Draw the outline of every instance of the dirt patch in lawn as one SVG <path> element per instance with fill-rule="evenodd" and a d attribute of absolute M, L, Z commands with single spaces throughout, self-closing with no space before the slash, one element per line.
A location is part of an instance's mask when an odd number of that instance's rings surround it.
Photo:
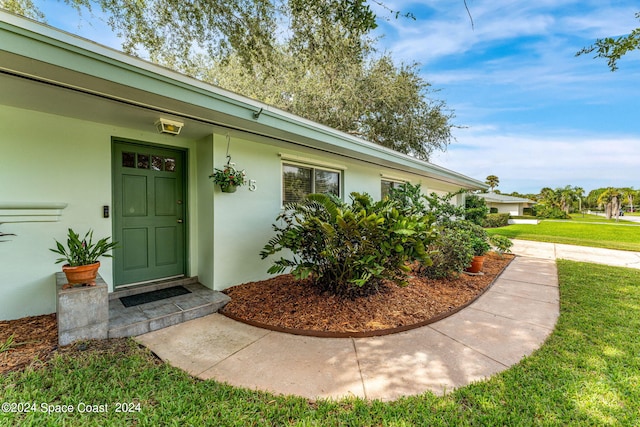
<path fill-rule="evenodd" d="M 491 252 L 486 258 L 482 275 L 474 276 L 463 274 L 456 278 L 444 280 L 437 280 L 415 277 L 409 280 L 410 286 L 401 287 L 393 283 L 386 283 L 379 293 L 355 300 L 322 294 L 307 282 L 295 280 L 292 275 L 282 275 L 263 281 L 246 283 L 232 287 L 224 291 L 232 299 L 221 312 L 229 317 L 254 325 L 298 334 L 321 336 L 370 336 L 407 330 L 447 316 L 473 301 L 487 289 L 514 257 L 510 255 L 500 256 Z"/>

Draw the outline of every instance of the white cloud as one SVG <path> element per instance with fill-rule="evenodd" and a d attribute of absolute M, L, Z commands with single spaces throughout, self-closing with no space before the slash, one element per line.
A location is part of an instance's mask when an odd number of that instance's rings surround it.
<path fill-rule="evenodd" d="M 617 136 L 599 137 L 571 134 L 541 135 L 513 135 L 484 132 L 460 130 L 458 137 L 459 142 L 452 145 L 447 153 L 438 153 L 432 159 L 433 163 L 465 174 L 481 180 L 492 173 L 500 178 L 500 189 L 505 192 L 537 192 L 544 187 L 554 188 L 569 185 L 581 186 L 586 190 L 610 185 L 620 187 L 626 186 L 638 188 L 640 184 L 637 169 L 640 164 L 640 137 L 621 135 Z"/>

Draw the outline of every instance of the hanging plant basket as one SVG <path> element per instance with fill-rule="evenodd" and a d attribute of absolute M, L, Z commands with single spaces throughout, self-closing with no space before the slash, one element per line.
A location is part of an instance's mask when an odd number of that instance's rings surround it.
<path fill-rule="evenodd" d="M 237 188 L 237 186 L 235 185 L 221 185 L 220 187 L 222 192 L 225 193 L 232 193 L 236 192 Z"/>
<path fill-rule="evenodd" d="M 237 170 L 234 163 L 231 162 L 231 156 L 229 155 L 230 141 L 230 137 L 228 133 L 226 137 L 227 139 L 227 162 L 222 169 L 215 168 L 214 173 L 209 176 L 213 179 L 215 184 L 219 185 L 223 193 L 235 193 L 238 187 L 244 185 L 246 180 L 246 174 L 244 170 Z"/>

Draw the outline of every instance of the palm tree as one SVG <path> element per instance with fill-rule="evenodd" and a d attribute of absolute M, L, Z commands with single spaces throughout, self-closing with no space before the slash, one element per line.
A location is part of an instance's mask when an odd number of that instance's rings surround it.
<path fill-rule="evenodd" d="M 638 192 L 631 187 L 632 188 L 623 188 L 619 190 L 622 192 L 622 197 L 627 199 L 628 204 L 630 213 L 634 211 L 633 204 L 633 202 L 634 198 Z"/>
<path fill-rule="evenodd" d="M 578 200 L 579 204 L 579 211 L 582 212 L 582 199 L 584 198 L 584 194 L 585 190 L 581 187 L 574 187 L 573 190 Z"/>
<path fill-rule="evenodd" d="M 499 179 L 497 176 L 493 175 L 488 175 L 485 181 L 485 183 L 490 186 L 490 191 L 493 192 L 496 186 L 497 187 L 499 184 Z"/>
<path fill-rule="evenodd" d="M 605 209 L 605 215 L 607 219 L 611 219 L 612 216 L 615 216 L 617 221 L 619 219 L 620 209 L 620 203 L 619 199 L 621 195 L 621 191 L 613 187 L 609 187 L 604 191 L 602 192 L 598 199 L 598 205 L 604 205 Z"/>
<path fill-rule="evenodd" d="M 548 187 L 545 187 L 540 190 L 539 200 L 546 205 L 550 207 L 558 207 L 558 196 L 557 192 L 552 189 Z"/>
<path fill-rule="evenodd" d="M 560 208 L 567 214 L 569 214 L 574 200 L 576 199 L 576 194 L 573 188 L 569 184 L 563 188 L 560 188 L 556 190 L 559 196 Z"/>

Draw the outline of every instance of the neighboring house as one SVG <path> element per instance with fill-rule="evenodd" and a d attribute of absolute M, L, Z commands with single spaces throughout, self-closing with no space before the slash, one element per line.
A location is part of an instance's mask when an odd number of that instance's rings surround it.
<path fill-rule="evenodd" d="M 44 25 L 0 11 L 0 149 L 0 221 L 3 232 L 16 234 L 0 244 L 0 320 L 55 312 L 55 274 L 62 267 L 53 263 L 58 256 L 48 250 L 56 240 L 65 241 L 68 227 L 82 234 L 92 228 L 96 237 L 112 236 L 120 245 L 111 258 L 103 258 L 100 272 L 111 292 L 128 285 L 177 276 L 197 276 L 204 286 L 220 290 L 239 283 L 266 278 L 270 260 L 261 260 L 258 253 L 273 235 L 272 225 L 287 198 L 315 191 L 331 191 L 347 201 L 350 191 L 366 192 L 377 198 L 399 182 L 420 183 L 424 191 L 444 193 L 461 189 L 487 189 L 482 182 L 363 140 Z M 222 193 L 208 176 L 227 162 L 227 151 L 238 168 L 245 170 L 251 185 L 240 187 L 236 193 Z M 179 136 L 159 132 L 155 123 L 162 119 L 183 123 Z"/>
<path fill-rule="evenodd" d="M 488 208 L 491 209 L 497 210 L 497 213 L 508 213 L 512 216 L 523 216 L 523 209 L 532 207 L 536 202 L 528 199 L 493 193 L 480 193 L 475 195 L 484 199 Z"/>

